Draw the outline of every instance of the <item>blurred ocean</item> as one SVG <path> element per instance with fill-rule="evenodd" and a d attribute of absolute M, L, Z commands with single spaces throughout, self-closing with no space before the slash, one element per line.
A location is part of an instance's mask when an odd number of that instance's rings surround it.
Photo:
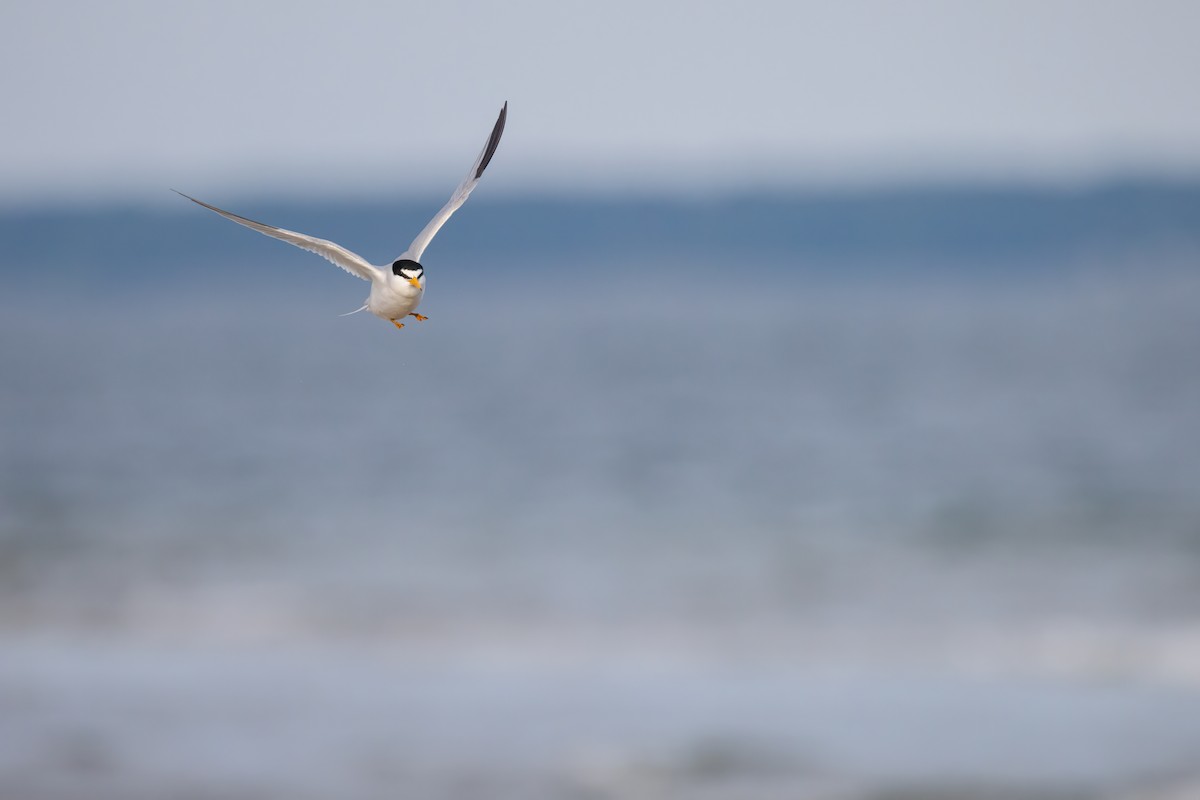
<path fill-rule="evenodd" d="M 741 197 L 471 200 L 427 251 L 426 321 L 399 332 L 369 315 L 336 317 L 360 305 L 368 287 L 308 254 L 229 224 L 170 196 L 159 209 L 38 209 L 0 215 L 0 668 L 0 796 L 30 798 L 248 797 L 595 798 L 1180 798 L 1200 795 L 1200 184 L 1117 184 L 1086 190 L 957 187 Z M 396 256 L 442 200 L 323 205 L 204 198 L 241 214 L 338 241 L 378 263 Z"/>

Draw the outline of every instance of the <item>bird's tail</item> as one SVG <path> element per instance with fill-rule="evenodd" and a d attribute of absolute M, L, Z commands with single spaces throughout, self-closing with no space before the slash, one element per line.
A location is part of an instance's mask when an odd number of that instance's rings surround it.
<path fill-rule="evenodd" d="M 340 317 L 348 316 L 362 311 L 367 309 L 369 305 L 365 304 L 354 311 L 343 314 L 337 315 Z"/>

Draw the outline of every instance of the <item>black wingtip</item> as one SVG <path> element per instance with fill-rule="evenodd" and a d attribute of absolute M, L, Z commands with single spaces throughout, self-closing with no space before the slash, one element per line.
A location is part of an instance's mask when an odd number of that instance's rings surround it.
<path fill-rule="evenodd" d="M 221 213 L 227 213 L 191 196 L 172 188 L 171 191 L 188 200 L 194 203 Z"/>
<path fill-rule="evenodd" d="M 184 198 L 194 203 L 207 208 L 213 208 L 212 206 L 180 191 L 172 188 L 171 191 Z"/>
<path fill-rule="evenodd" d="M 169 190 L 180 196 L 192 202 L 204 206 L 208 205 L 199 200 L 178 190 L 172 188 Z"/>
<path fill-rule="evenodd" d="M 507 114 L 507 100 L 502 107 L 501 111 L 492 131 L 485 149 L 483 157 L 475 175 L 476 181 L 481 177 L 492 158 L 497 148 L 505 126 Z"/>

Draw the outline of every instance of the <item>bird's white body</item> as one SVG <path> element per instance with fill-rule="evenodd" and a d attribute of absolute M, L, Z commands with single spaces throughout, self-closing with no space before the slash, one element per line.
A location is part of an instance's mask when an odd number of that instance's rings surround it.
<path fill-rule="evenodd" d="M 420 287 L 413 286 L 410 281 L 392 273 L 381 271 L 380 278 L 372 280 L 371 290 L 366 302 L 366 309 L 376 316 L 389 321 L 401 320 L 416 310 L 421 301 L 424 291 L 424 282 L 422 278 Z"/>
<path fill-rule="evenodd" d="M 424 294 L 424 269 L 419 262 L 425 249 L 441 227 L 466 200 L 486 169 L 499 143 L 506 122 L 507 106 L 505 102 L 488 140 L 467 176 L 453 193 L 450 199 L 417 236 L 403 254 L 389 265 L 376 266 L 349 250 L 333 242 L 254 221 L 188 196 L 184 197 L 236 223 L 317 254 L 352 274 L 371 283 L 371 291 L 364 306 L 359 308 L 391 322 L 398 328 L 404 328 L 402 320 L 411 315 L 420 320 L 426 319 L 415 312 Z"/>

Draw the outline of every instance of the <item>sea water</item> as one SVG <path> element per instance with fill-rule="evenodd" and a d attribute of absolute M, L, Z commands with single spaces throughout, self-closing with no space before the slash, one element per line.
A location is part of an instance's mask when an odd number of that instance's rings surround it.
<path fill-rule="evenodd" d="M 43 797 L 218 796 L 462 797 L 863 796 L 897 786 L 1093 794 L 1194 771 L 1200 751 L 1200 285 L 1189 251 L 1142 261 L 1127 254 L 1041 255 L 1039 265 L 955 254 L 893 272 L 878 258 L 789 257 L 776 251 L 717 257 L 487 257 L 440 267 L 431 250 L 424 321 L 400 331 L 367 315 L 336 317 L 360 303 L 367 287 L 297 250 L 265 263 L 198 259 L 157 280 L 158 260 L 113 267 L 119 288 L 86 276 L 75 293 L 46 280 L 27 282 L 0 298 L 0 788 L 6 794 Z"/>

